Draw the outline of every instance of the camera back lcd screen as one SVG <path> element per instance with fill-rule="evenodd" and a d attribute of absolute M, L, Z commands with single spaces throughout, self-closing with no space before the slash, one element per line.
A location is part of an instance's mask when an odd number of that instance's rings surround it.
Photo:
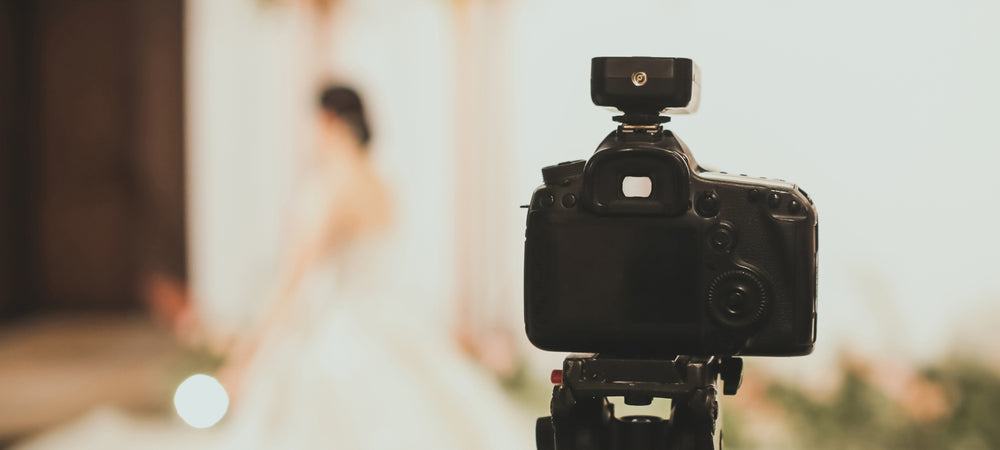
<path fill-rule="evenodd" d="M 676 327 L 687 328 L 699 322 L 697 294 L 699 256 L 695 229 L 679 228 L 668 219 L 660 220 L 619 218 L 601 218 L 583 223 L 560 223 L 555 233 L 551 224 L 541 224 L 529 238 L 529 251 L 536 252 L 531 259 L 539 263 L 528 269 L 537 273 L 527 274 L 529 295 L 536 295 L 537 316 L 552 332 L 584 335 L 596 339 L 628 340 L 647 335 L 657 335 Z M 622 335 L 622 326 L 626 326 L 629 336 Z"/>

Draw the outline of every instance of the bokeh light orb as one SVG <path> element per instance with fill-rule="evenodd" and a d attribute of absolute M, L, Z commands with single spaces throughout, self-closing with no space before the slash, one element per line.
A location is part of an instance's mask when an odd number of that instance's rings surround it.
<path fill-rule="evenodd" d="M 174 397 L 174 403 L 177 413 L 186 423 L 195 428 L 207 428 L 213 426 L 226 414 L 229 404 L 229 397 L 224 387 L 213 377 L 203 374 L 196 374 L 189 377 L 180 384 L 176 390 Z"/>

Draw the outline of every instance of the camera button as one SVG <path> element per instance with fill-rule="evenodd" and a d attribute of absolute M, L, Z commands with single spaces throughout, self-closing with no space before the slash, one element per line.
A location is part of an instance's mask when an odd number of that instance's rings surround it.
<path fill-rule="evenodd" d="M 735 246 L 737 237 L 736 232 L 732 225 L 726 222 L 723 222 L 710 229 L 708 236 L 708 243 L 710 248 L 715 251 L 721 253 L 729 253 Z"/>
<path fill-rule="evenodd" d="M 570 193 L 565 195 L 562 198 L 562 205 L 567 208 L 571 208 L 575 206 L 576 202 L 576 198 L 574 194 Z"/>
<path fill-rule="evenodd" d="M 542 207 L 547 208 L 552 206 L 555 202 L 554 196 L 550 193 L 546 192 L 541 194 L 539 199 L 539 203 Z"/>
<path fill-rule="evenodd" d="M 713 191 L 705 191 L 700 194 L 696 202 L 695 209 L 698 214 L 703 217 L 713 217 L 718 214 L 720 207 L 720 200 L 718 195 Z"/>
<path fill-rule="evenodd" d="M 773 209 L 779 208 L 782 202 L 782 198 L 780 194 L 776 192 L 773 192 L 768 195 L 767 201 L 769 206 Z"/>

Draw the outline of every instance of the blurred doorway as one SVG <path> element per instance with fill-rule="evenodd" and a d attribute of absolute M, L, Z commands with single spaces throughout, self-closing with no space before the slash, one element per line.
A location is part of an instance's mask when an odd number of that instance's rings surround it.
<path fill-rule="evenodd" d="M 141 291 L 145 280 L 157 273 L 183 281 L 186 274 L 183 101 L 183 1 L 57 0 L 0 0 L 0 149 L 0 231 L 4 244 L 0 256 L 0 320 L 32 313 L 141 309 L 143 302 Z"/>

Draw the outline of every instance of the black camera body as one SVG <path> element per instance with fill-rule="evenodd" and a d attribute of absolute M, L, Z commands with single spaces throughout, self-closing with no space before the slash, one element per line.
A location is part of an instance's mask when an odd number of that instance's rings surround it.
<path fill-rule="evenodd" d="M 690 60 L 678 58 L 595 58 L 592 67 L 592 97 L 598 105 L 618 106 L 626 115 L 615 118 L 623 124 L 607 136 L 589 160 L 572 161 L 542 168 L 544 184 L 535 191 L 528 207 L 525 249 L 525 326 L 530 341 L 539 349 L 643 357 L 675 355 L 737 355 L 782 356 L 803 355 L 812 352 L 816 330 L 816 276 L 817 216 L 812 202 L 802 190 L 787 182 L 707 171 L 697 164 L 687 146 L 658 124 L 669 119 L 658 115 L 663 110 L 689 107 L 697 102 L 697 68 Z M 658 80 L 652 98 L 643 97 L 643 88 Z M 628 78 L 634 91 L 626 85 L 610 78 Z"/>

